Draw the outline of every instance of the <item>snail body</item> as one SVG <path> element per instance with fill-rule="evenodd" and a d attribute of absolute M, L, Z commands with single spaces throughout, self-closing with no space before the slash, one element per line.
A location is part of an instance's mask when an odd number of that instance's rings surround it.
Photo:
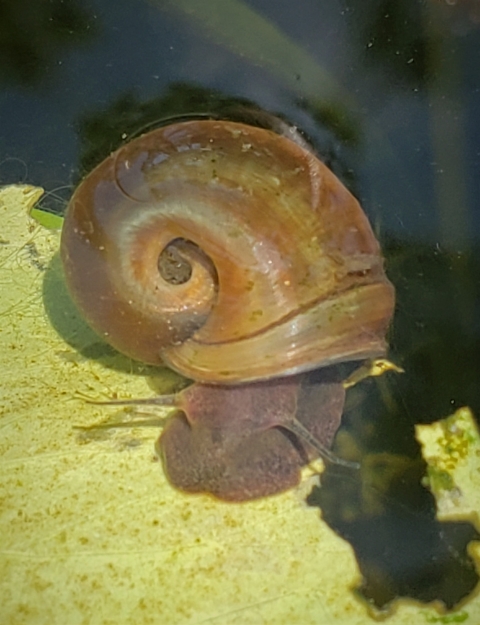
<path fill-rule="evenodd" d="M 259 385 L 265 384 L 273 404 L 289 385 L 296 388 L 292 408 L 277 410 L 277 419 L 262 419 L 259 409 L 249 407 L 244 432 L 282 427 L 299 411 L 298 394 L 316 370 L 345 362 L 385 355 L 385 336 L 394 308 L 394 291 L 384 272 L 380 247 L 358 202 L 314 153 L 283 135 L 237 122 L 214 120 L 197 120 L 172 124 L 143 135 L 117 150 L 84 179 L 70 201 L 63 228 L 61 250 L 67 284 L 75 302 L 93 328 L 118 350 L 145 363 L 165 364 L 197 383 L 200 398 L 209 405 L 211 395 L 226 401 L 224 390 L 207 392 L 208 387 L 229 387 L 237 405 L 241 405 L 241 388 L 250 405 Z M 186 420 L 191 431 L 219 432 L 219 418 L 225 433 L 238 432 L 239 419 L 215 410 L 216 420 L 212 425 L 210 413 Z M 187 461 L 177 450 L 195 443 L 181 439 L 168 425 L 160 440 L 166 468 Z M 276 480 L 273 492 L 286 488 L 286 481 Z M 311 447 L 294 471 L 313 454 Z M 244 492 L 266 494 L 268 487 Z M 239 494 L 229 498 L 227 485 L 223 498 L 243 499 Z M 234 456 L 231 436 L 228 455 Z M 171 480 L 187 490 L 180 479 Z M 324 440 L 329 447 L 332 436 Z"/>
<path fill-rule="evenodd" d="M 221 499 L 235 502 L 253 499 L 289 489 L 300 483 L 302 467 L 319 455 L 318 446 L 322 449 L 322 455 L 331 445 L 341 420 L 345 396 L 345 391 L 338 374 L 332 367 L 285 377 L 233 386 L 202 384 L 193 384 L 180 393 L 177 404 L 179 412 L 168 421 L 156 446 L 158 454 L 162 459 L 170 481 L 181 490 L 191 493 L 207 492 Z M 315 440 L 315 446 L 308 445 L 302 435 L 299 440 L 291 434 L 293 423 L 300 423 Z"/>

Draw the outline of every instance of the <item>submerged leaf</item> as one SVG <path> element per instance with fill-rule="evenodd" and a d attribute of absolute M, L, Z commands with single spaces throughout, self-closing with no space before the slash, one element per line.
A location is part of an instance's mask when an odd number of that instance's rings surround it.
<path fill-rule="evenodd" d="M 368 622 L 367 610 L 351 590 L 361 582 L 351 546 L 335 534 L 319 517 L 318 509 L 304 506 L 301 489 L 258 501 L 234 506 L 203 496 L 185 496 L 169 486 L 158 463 L 153 462 L 154 443 L 160 430 L 141 427 L 101 429 L 105 435 L 96 439 L 80 437 L 75 426 L 87 427 L 111 418 L 113 408 L 87 403 L 81 398 L 142 397 L 152 393 L 138 365 L 97 347 L 101 340 L 89 333 L 65 298 L 57 256 L 59 235 L 39 227 L 27 214 L 32 187 L 0 189 L 0 310 L 2 322 L 0 358 L 2 371 L 0 460 L 2 472 L 0 519 L 0 555 L 1 621 L 7 623 L 124 623 L 128 622 L 189 624 L 209 622 L 227 625 L 250 623 L 352 625 Z M 442 618 L 435 610 L 409 602 L 401 604 L 388 621 L 391 625 L 431 622 Z M 477 597 L 455 615 L 471 625 L 479 621 L 480 603 Z M 467 510 L 479 509 L 478 496 L 454 473 L 453 480 L 469 496 Z M 470 458 L 471 444 L 465 459 L 477 477 L 478 456 Z M 124 424 L 129 415 L 122 411 L 118 421 Z M 159 418 L 167 414 L 157 407 Z"/>

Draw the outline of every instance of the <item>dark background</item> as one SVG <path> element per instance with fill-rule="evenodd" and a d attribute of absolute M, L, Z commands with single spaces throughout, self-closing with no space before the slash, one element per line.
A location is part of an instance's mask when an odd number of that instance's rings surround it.
<path fill-rule="evenodd" d="M 360 0 L 337 1 L 303 0 L 299 3 L 277 0 L 224 1 L 106 0 L 4 0 L 0 5 L 0 181 L 4 183 L 24 179 L 50 190 L 76 182 L 82 153 L 88 141 L 86 123 L 103 115 L 121 137 L 127 99 L 131 109 L 161 99 L 177 82 L 249 99 L 268 110 L 282 113 L 312 134 L 312 116 L 333 131 L 320 150 L 332 150 L 352 168 L 362 202 L 379 230 L 406 239 L 462 251 L 480 238 L 480 125 L 476 122 L 480 108 L 479 4 L 472 0 L 426 1 Z M 97 141 L 105 128 L 105 123 L 96 128 Z M 189 108 L 196 111 L 193 97 Z M 188 109 L 188 95 L 182 97 Z"/>
<path fill-rule="evenodd" d="M 3 0 L 0 6 L 0 184 L 24 182 L 46 188 L 43 209 L 62 212 L 79 178 L 123 141 L 155 121 L 172 115 L 217 111 L 227 100 L 245 99 L 298 125 L 311 138 L 319 153 L 359 198 L 384 248 L 388 274 L 396 287 L 398 304 L 390 336 L 391 356 L 407 373 L 368 383 L 351 397 L 345 420 L 347 433 L 362 452 L 396 466 L 397 487 L 389 500 L 402 503 L 402 511 L 386 509 L 374 532 L 385 541 L 368 546 L 365 511 L 359 503 L 357 516 L 347 528 L 337 500 L 328 499 L 335 492 L 352 502 L 358 496 L 358 484 L 340 490 L 334 475 L 324 478 L 324 496 L 310 501 L 322 508 L 325 519 L 355 545 L 367 580 L 362 593 L 382 607 L 398 592 L 425 600 L 438 596 L 451 608 L 477 581 L 464 549 L 472 530 L 450 529 L 458 558 L 437 538 L 450 532 L 434 523 L 434 503 L 420 482 L 425 470 L 414 435 L 414 424 L 443 418 L 465 404 L 480 415 L 480 6 L 478 0 L 242 0 Z M 405 558 L 379 580 L 368 575 L 368 561 L 381 568 L 387 543 Z M 425 552 L 408 538 L 419 518 L 425 523 Z M 435 574 L 418 564 L 444 552 L 445 568 Z M 413 574 L 407 555 L 417 558 Z M 409 460 L 398 469 L 395 457 Z M 385 589 L 387 577 L 396 583 Z"/>

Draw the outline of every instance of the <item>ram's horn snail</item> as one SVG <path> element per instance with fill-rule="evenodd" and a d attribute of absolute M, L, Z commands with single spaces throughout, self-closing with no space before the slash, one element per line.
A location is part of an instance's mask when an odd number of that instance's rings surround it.
<path fill-rule="evenodd" d="M 385 276 L 379 245 L 358 202 L 325 165 L 306 147 L 272 131 L 235 122 L 204 119 L 177 123 L 147 133 L 114 152 L 83 180 L 71 199 L 64 222 L 61 251 L 69 291 L 91 326 L 110 344 L 131 357 L 152 364 L 164 363 L 197 383 L 181 394 L 176 404 L 181 411 L 167 426 L 158 443 L 170 482 L 186 491 L 207 491 L 225 499 L 244 500 L 284 490 L 299 481 L 299 469 L 319 452 L 291 432 L 294 418 L 323 446 L 330 446 L 342 414 L 344 390 L 333 364 L 385 355 L 385 335 L 394 309 L 394 289 Z"/>

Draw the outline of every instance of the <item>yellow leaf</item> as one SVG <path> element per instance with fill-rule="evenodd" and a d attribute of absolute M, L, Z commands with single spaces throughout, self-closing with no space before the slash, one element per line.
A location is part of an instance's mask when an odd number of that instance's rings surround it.
<path fill-rule="evenodd" d="M 226 504 L 204 496 L 187 496 L 171 488 L 152 452 L 158 428 L 106 428 L 89 437 L 74 427 L 128 419 L 129 415 L 117 408 L 87 404 L 79 396 L 102 399 L 116 395 L 126 398 L 153 394 L 141 367 L 107 349 L 77 315 L 65 293 L 58 256 L 59 234 L 43 229 L 27 215 L 33 187 L 0 188 L 0 312 L 2 319 L 0 359 L 2 371 L 0 460 L 2 475 L 0 517 L 0 622 L 16 624 L 89 623 L 195 625 L 202 623 L 241 624 L 361 625 L 369 621 L 366 607 L 351 591 L 361 581 L 351 547 L 322 522 L 318 509 L 305 506 L 301 489 L 259 501 L 238 505 Z M 388 622 L 392 625 L 422 623 L 439 616 L 434 610 L 403 602 Z M 479 621 L 479 603 L 477 598 L 465 608 L 472 624 Z M 478 509 L 478 499 L 472 499 L 472 508 Z"/>

